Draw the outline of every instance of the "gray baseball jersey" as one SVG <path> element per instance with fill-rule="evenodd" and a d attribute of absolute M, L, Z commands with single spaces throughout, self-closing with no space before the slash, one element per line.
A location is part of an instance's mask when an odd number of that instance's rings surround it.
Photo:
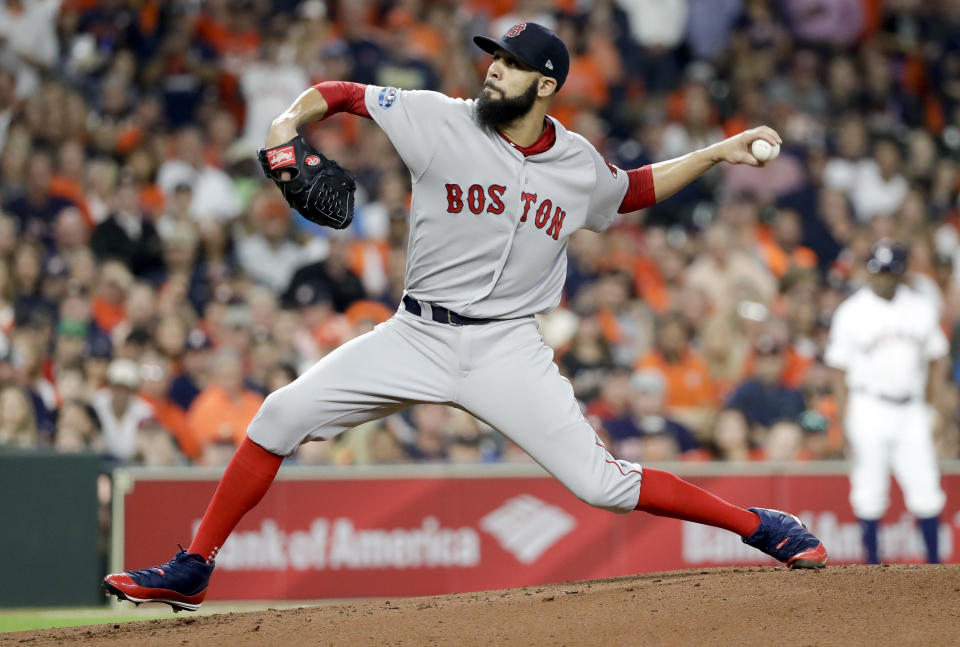
<path fill-rule="evenodd" d="M 547 151 L 526 157 L 497 133 L 481 129 L 473 120 L 475 103 L 433 93 L 368 86 L 365 97 L 367 110 L 388 135 L 412 174 L 413 192 L 406 280 L 407 295 L 421 302 L 416 313 L 402 307 L 394 317 L 334 350 L 288 386 L 271 393 L 248 428 L 249 438 L 272 453 L 288 455 L 306 440 L 329 439 L 354 426 L 423 402 L 453 405 L 471 413 L 509 437 L 583 501 L 608 510 L 627 513 L 638 504 L 642 467 L 612 457 L 582 414 L 570 382 L 560 375 L 551 349 L 542 342 L 533 314 L 556 308 L 565 277 L 567 238 L 580 226 L 600 231 L 612 222 L 629 184 L 625 173 L 611 166 L 581 137 L 555 123 L 556 141 Z M 480 325 L 455 325 L 424 315 L 438 305 L 466 317 L 494 320 Z"/>
<path fill-rule="evenodd" d="M 510 318 L 549 312 L 559 304 L 566 271 L 567 238 L 579 228 L 603 231 L 614 219 L 628 187 L 627 174 L 606 162 L 592 145 L 554 120 L 557 142 L 547 151 L 527 158 L 494 130 L 479 128 L 474 120 L 475 100 L 454 99 L 438 93 L 367 86 L 365 100 L 369 114 L 385 132 L 410 171 L 413 185 L 405 285 L 408 294 L 419 300 L 440 305 L 465 316 L 484 318 Z"/>

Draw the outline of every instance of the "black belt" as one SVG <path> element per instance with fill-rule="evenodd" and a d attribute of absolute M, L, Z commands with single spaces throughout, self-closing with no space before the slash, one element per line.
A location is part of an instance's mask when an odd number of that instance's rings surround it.
<path fill-rule="evenodd" d="M 477 325 L 489 323 L 500 320 L 485 318 L 473 318 L 460 315 L 440 306 L 431 304 L 431 312 L 433 321 L 440 323 L 458 326 L 463 325 Z M 423 316 L 423 309 L 418 301 L 405 294 L 402 300 L 406 310 L 412 314 L 419 316 Z"/>
<path fill-rule="evenodd" d="M 895 396 L 871 392 L 864 389 L 854 389 L 855 393 L 866 395 L 890 404 L 901 406 L 909 404 L 918 398 L 911 395 L 899 396 Z"/>

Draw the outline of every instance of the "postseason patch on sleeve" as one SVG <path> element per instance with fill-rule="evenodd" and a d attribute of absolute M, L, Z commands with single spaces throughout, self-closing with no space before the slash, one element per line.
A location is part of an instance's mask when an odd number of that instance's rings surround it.
<path fill-rule="evenodd" d="M 381 108 L 385 110 L 390 108 L 395 103 L 398 92 L 397 88 L 391 87 L 385 87 L 380 91 L 378 102 Z"/>

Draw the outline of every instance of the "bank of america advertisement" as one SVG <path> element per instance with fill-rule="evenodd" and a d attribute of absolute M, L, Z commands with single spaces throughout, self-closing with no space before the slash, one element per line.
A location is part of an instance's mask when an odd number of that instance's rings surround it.
<path fill-rule="evenodd" d="M 207 600 L 304 599 L 443 594 L 702 567 L 777 564 L 774 560 L 743 544 L 738 536 L 715 528 L 637 513 L 618 515 L 590 508 L 549 477 L 282 478 L 275 483 L 259 506 L 244 518 L 221 550 Z M 860 530 L 847 501 L 849 483 L 843 474 L 775 475 L 688 477 L 694 483 L 739 505 L 769 507 L 796 513 L 826 545 L 832 564 L 863 562 Z M 114 565 L 130 570 L 166 560 L 180 544 L 187 545 L 216 486 L 216 480 L 151 479 L 140 474 L 121 495 L 122 519 Z M 880 536 L 881 558 L 888 563 L 922 562 L 926 557 L 914 519 L 905 511 L 899 491 L 894 487 Z M 940 549 L 942 562 L 960 562 L 960 474 L 949 474 L 942 480 L 949 504 L 941 516 Z"/>

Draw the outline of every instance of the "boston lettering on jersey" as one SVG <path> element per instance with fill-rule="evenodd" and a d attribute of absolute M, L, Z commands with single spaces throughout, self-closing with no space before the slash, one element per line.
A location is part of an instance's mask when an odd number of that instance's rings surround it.
<path fill-rule="evenodd" d="M 503 195 L 506 190 L 505 186 L 495 184 L 485 188 L 478 184 L 470 185 L 466 190 L 456 183 L 446 183 L 448 213 L 461 213 L 465 208 L 475 214 L 487 213 L 500 214 L 504 211 Z M 533 222 L 538 229 L 546 228 L 546 234 L 558 241 L 566 213 L 560 206 L 554 206 L 551 200 L 545 199 L 539 203 L 534 213 Z M 521 196 L 523 211 L 519 222 L 526 222 L 532 206 L 537 204 L 539 197 L 535 194 L 523 192 Z"/>

